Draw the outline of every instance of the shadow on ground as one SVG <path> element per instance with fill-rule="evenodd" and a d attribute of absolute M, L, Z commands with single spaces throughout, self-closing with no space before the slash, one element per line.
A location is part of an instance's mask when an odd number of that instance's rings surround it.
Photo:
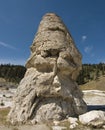
<path fill-rule="evenodd" d="M 100 110 L 105 111 L 105 105 L 88 105 L 87 107 L 88 111 L 95 110 Z"/>

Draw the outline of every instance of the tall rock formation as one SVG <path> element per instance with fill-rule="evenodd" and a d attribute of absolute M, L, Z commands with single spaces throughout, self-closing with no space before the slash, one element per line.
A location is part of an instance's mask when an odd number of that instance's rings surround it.
<path fill-rule="evenodd" d="M 35 38 L 31 47 L 31 55 L 26 64 L 27 71 L 24 77 L 21 81 L 19 85 L 15 96 L 14 97 L 13 101 L 13 105 L 10 112 L 8 116 L 8 118 L 12 123 L 21 122 L 19 123 L 33 122 L 31 123 L 40 122 L 44 122 L 52 120 L 60 120 L 64 119 L 69 116 L 75 116 L 83 113 L 86 112 L 86 105 L 82 98 L 83 97 L 82 93 L 79 89 L 77 84 L 75 81 L 78 75 L 81 68 L 81 55 L 77 48 L 76 47 L 72 38 L 69 32 L 65 26 L 60 18 L 56 15 L 52 13 L 48 13 L 43 17 L 41 21 L 37 32 Z"/>

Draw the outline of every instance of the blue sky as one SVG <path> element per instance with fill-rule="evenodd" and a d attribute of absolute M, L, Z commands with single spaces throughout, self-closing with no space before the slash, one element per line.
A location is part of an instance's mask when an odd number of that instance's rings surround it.
<path fill-rule="evenodd" d="M 0 0 L 0 63 L 20 64 L 24 65 L 26 61 L 29 57 L 30 55 L 30 51 L 29 47 L 31 46 L 33 40 L 38 27 L 40 21 L 43 15 L 48 12 L 53 12 L 60 16 L 69 30 L 74 40 L 76 45 L 82 54 L 83 57 L 82 60 L 83 63 L 94 63 L 105 62 L 105 0 Z"/>

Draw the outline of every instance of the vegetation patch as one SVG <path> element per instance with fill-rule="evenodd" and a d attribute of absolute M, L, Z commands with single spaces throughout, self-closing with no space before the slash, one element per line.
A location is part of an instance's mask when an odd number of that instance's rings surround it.
<path fill-rule="evenodd" d="M 26 71 L 26 68 L 25 67 L 20 65 L 16 65 L 4 64 L 5 65 L 1 64 L 0 67 L 0 77 L 4 78 L 6 81 L 11 82 L 19 83 L 20 81 L 23 77 Z"/>
<path fill-rule="evenodd" d="M 79 75 L 77 79 L 77 83 L 80 85 L 87 83 L 91 81 L 98 81 L 100 76 L 105 76 L 105 64 L 104 63 L 101 63 L 97 64 L 83 64 L 82 66 L 82 70 L 81 70 Z"/>
<path fill-rule="evenodd" d="M 1 125 L 6 125 L 7 123 L 6 119 L 7 121 L 7 116 L 10 110 L 10 108 L 1 108 L 0 111 L 0 125 L 3 124 Z"/>

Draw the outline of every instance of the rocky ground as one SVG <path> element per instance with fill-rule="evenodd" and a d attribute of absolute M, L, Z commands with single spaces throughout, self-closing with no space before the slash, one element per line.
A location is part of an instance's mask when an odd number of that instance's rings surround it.
<path fill-rule="evenodd" d="M 28 125 L 18 126 L 10 126 L 8 127 L 4 126 L 0 126 L 0 130 L 69 130 L 71 129 L 64 126 L 54 126 L 51 128 L 48 126 L 44 124 L 40 124 L 42 125 L 36 125 L 32 126 Z M 80 127 L 74 129 L 77 130 L 85 130 L 83 129 L 88 130 L 97 130 L 94 128 L 95 129 L 88 127 L 84 126 L 80 126 Z M 99 130 L 104 130 L 102 129 L 96 129 Z"/>
<path fill-rule="evenodd" d="M 84 98 L 84 99 L 88 106 L 88 110 L 105 110 L 105 91 L 95 90 L 83 90 Z M 3 88 L 5 87 L 1 87 L 0 90 L 0 108 L 4 108 L 11 107 L 12 103 L 11 100 L 12 102 L 12 98 L 14 94 L 16 91 L 16 87 L 12 88 L 11 87 L 7 89 L 7 87 Z"/>
<path fill-rule="evenodd" d="M 0 108 L 4 108 L 11 107 L 12 103 L 11 101 L 14 94 L 16 90 L 17 89 L 11 89 L 7 90 L 0 90 Z"/>
<path fill-rule="evenodd" d="M 93 130 L 93 128 L 91 127 L 87 127 L 83 125 L 78 125 L 78 121 L 77 118 L 68 118 L 68 120 L 61 122 L 54 121 L 54 122 L 49 125 L 41 124 L 43 125 L 28 125 L 16 126 L 4 125 L 0 123 L 0 130 L 30 130 L 28 129 L 33 130 L 43 130 L 41 129 L 48 130 L 70 130 L 68 129 L 76 127 L 75 129 L 83 130 L 85 128 L 87 130 Z M 99 112 L 98 115 L 100 115 L 101 118 L 103 114 L 105 114 L 105 113 L 103 113 L 101 113 L 105 111 L 105 91 L 93 90 L 87 90 L 83 91 L 84 95 L 84 99 L 88 106 L 88 111 L 93 112 L 86 115 L 85 116 L 85 120 L 87 115 L 87 118 L 89 114 L 94 116 L 93 118 L 91 115 L 92 119 L 97 117 L 97 112 Z M 12 98 L 15 92 L 16 92 L 16 88 L 10 88 L 8 89 L 4 88 L 4 90 L 1 86 L 0 93 L 0 109 L 3 109 L 11 107 L 12 103 Z M 105 123 L 103 122 L 98 122 L 98 130 L 101 130 L 105 129 L 105 128 L 99 128 L 100 126 L 100 124 L 104 124 Z M 82 121 L 80 122 L 84 121 L 83 117 L 79 117 Z M 91 122 L 91 119 L 90 119 L 88 123 Z M 95 127 L 94 129 L 97 127 L 93 126 Z M 92 111 L 95 110 L 96 110 L 96 111 Z M 100 111 L 97 110 L 102 110 Z M 104 125 L 102 126 L 105 127 Z M 97 123 L 96 124 L 97 126 Z"/>

